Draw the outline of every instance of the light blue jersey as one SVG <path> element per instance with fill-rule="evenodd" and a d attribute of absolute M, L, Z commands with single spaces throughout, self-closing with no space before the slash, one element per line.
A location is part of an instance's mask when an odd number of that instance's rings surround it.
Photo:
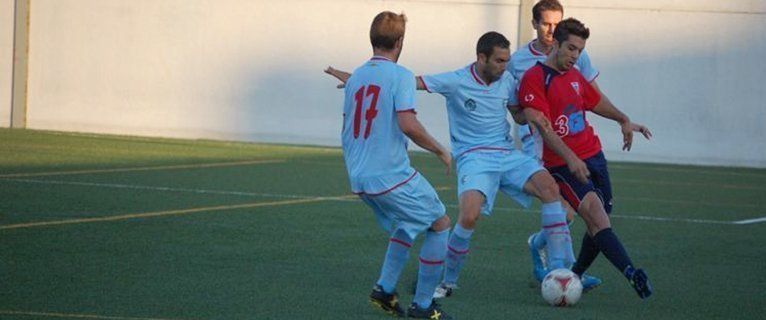
<path fill-rule="evenodd" d="M 533 41 L 513 53 L 508 64 L 507 65 L 506 70 L 510 72 L 519 84 L 524 73 L 538 62 L 544 62 L 547 58 L 547 54 L 541 52 L 535 49 L 532 45 Z M 588 82 L 594 81 L 599 76 L 599 71 L 592 66 L 591 62 L 586 50 L 583 50 L 578 59 L 575 66 Z"/>
<path fill-rule="evenodd" d="M 513 53 L 507 66 L 506 70 L 511 73 L 518 83 L 520 83 L 524 73 L 538 62 L 543 62 L 548 58 L 546 54 L 535 49 L 532 44 L 537 40 L 533 40 L 525 46 Z M 542 162 L 543 143 L 542 138 L 539 134 L 533 134 L 528 125 L 516 125 L 516 129 L 517 137 L 521 140 L 522 151 Z M 593 81 L 599 76 L 599 71 L 593 67 L 587 52 L 583 49 L 575 65 L 576 67 L 589 83 Z"/>
<path fill-rule="evenodd" d="M 412 178 L 417 172 L 411 167 L 407 152 L 407 139 L 399 127 L 397 119 L 397 112 L 414 111 L 414 101 L 416 86 L 413 73 L 405 68 L 385 58 L 376 56 L 355 70 L 347 82 L 345 89 L 342 138 L 343 153 L 352 191 L 358 194 L 364 193 L 373 195 L 383 193 Z"/>
<path fill-rule="evenodd" d="M 476 74 L 475 64 L 460 69 L 440 74 L 423 76 L 422 79 L 427 91 L 441 94 L 446 98 L 451 144 L 454 158 L 458 158 L 466 152 L 481 149 L 509 150 L 513 148 L 513 141 L 510 135 L 510 125 L 507 119 L 507 105 L 518 105 L 515 94 L 516 82 L 509 72 L 504 72 L 500 79 L 488 85 Z"/>
<path fill-rule="evenodd" d="M 505 193 L 525 207 L 530 206 L 531 200 L 523 190 L 523 186 L 534 173 L 544 169 L 534 159 L 515 149 L 513 139 L 510 134 L 507 105 L 518 105 L 515 92 L 517 83 L 508 71 L 504 72 L 500 79 L 486 85 L 476 72 L 475 65 L 472 64 L 464 68 L 451 72 L 421 77 L 428 91 L 442 94 L 446 99 L 453 156 L 456 160 L 458 180 L 458 196 L 469 190 L 478 190 L 486 197 L 482 207 L 482 214 L 490 215 L 498 191 Z"/>

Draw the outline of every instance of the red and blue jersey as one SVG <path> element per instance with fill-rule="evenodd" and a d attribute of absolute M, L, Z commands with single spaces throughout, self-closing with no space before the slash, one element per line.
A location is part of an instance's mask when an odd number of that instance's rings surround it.
<path fill-rule="evenodd" d="M 601 98 L 599 94 L 590 84 L 577 69 L 573 68 L 565 72 L 560 72 L 539 62 L 535 66 L 529 69 L 522 78 L 518 93 L 518 99 L 522 108 L 533 108 L 543 113 L 549 120 L 554 131 L 573 152 L 581 159 L 586 159 L 601 151 L 601 144 L 592 127 L 586 120 L 585 111 L 591 110 L 597 105 Z M 546 146 L 543 152 L 543 160 L 546 167 L 552 167 L 566 165 L 565 161 Z"/>

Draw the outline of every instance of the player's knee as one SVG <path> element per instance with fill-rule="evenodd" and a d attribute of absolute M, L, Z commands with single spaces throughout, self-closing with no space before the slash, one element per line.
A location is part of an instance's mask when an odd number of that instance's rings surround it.
<path fill-rule="evenodd" d="M 432 224 L 430 229 L 434 231 L 439 232 L 449 229 L 451 225 L 451 221 L 449 217 L 450 216 L 445 215 L 438 219 Z"/>
<path fill-rule="evenodd" d="M 538 187 L 540 199 L 545 203 L 550 202 L 559 201 L 559 187 L 552 178 L 550 179 L 545 179 Z"/>
<path fill-rule="evenodd" d="M 474 190 L 470 190 L 461 194 L 460 199 L 460 205 L 459 222 L 463 225 L 464 222 L 473 224 L 477 219 L 478 221 L 480 215 L 482 206 L 485 200 L 484 196 L 481 192 Z"/>
<path fill-rule="evenodd" d="M 594 234 L 604 229 L 611 227 L 610 221 L 608 216 L 599 197 L 593 192 L 588 192 L 583 199 L 580 206 L 580 213 L 586 221 L 589 231 Z"/>
<path fill-rule="evenodd" d="M 458 222 L 463 228 L 468 229 L 474 229 L 476 224 L 479 219 L 480 215 L 480 214 L 477 210 L 477 212 L 468 213 L 464 214 L 459 217 Z"/>

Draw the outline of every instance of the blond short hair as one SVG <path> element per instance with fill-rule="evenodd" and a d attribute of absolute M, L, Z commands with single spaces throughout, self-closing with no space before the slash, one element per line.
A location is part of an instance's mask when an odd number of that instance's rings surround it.
<path fill-rule="evenodd" d="M 370 40 L 373 47 L 388 50 L 394 49 L 395 43 L 404 36 L 405 30 L 405 26 L 407 19 L 404 13 L 398 14 L 389 11 L 385 11 L 378 14 L 373 21 L 370 30 Z"/>

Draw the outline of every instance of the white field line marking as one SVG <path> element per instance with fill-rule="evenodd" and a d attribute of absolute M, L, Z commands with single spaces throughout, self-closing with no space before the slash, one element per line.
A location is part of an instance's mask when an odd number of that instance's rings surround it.
<path fill-rule="evenodd" d="M 297 199 L 266 202 L 260 202 L 232 205 L 227 205 L 163 211 L 98 217 L 88 218 L 56 220 L 16 224 L 8 225 L 0 225 L 0 230 L 9 229 L 40 227 L 44 227 L 48 226 L 85 223 L 124 220 L 140 218 L 146 218 L 162 216 L 178 215 L 182 215 L 200 212 L 207 212 L 260 207 L 288 205 L 325 201 L 354 201 L 358 196 L 354 194 L 349 195 L 336 196 L 302 197 Z M 439 187 L 435 190 L 446 190 L 450 187 Z M 292 197 L 301 197 L 299 196 L 289 196 Z"/>
<path fill-rule="evenodd" d="M 751 219 L 735 221 L 733 223 L 738 225 L 753 224 L 757 223 L 766 222 L 766 217 L 763 217 L 759 218 Z"/>
<path fill-rule="evenodd" d="M 0 310 L 0 314 L 7 315 L 35 316 L 45 317 L 66 318 L 94 319 L 119 320 L 180 320 L 178 319 L 151 318 L 135 317 L 107 316 L 96 315 L 90 314 L 69 314 L 65 313 L 45 312 L 20 311 L 6 310 Z"/>
<path fill-rule="evenodd" d="M 662 199 L 647 197 L 639 197 L 621 196 L 613 200 L 618 201 L 626 200 L 628 201 L 647 202 L 656 202 L 676 204 L 692 205 L 709 206 L 739 207 L 742 208 L 757 208 L 759 209 L 763 207 L 762 205 L 750 204 L 733 203 L 711 202 L 707 201 L 685 200 L 676 200 Z"/>
<path fill-rule="evenodd" d="M 751 177 L 766 177 L 766 173 L 756 172 L 732 172 L 718 171 L 706 169 L 680 168 L 668 168 L 646 167 L 634 167 L 629 165 L 613 164 L 609 163 L 608 166 L 611 169 L 630 171 L 646 171 L 669 172 L 695 174 L 732 176 Z M 303 160 L 295 162 L 320 165 L 335 166 L 343 166 L 343 163 L 320 161 Z M 418 166 L 421 167 L 425 167 L 431 169 L 439 168 L 439 166 L 430 165 L 432 166 Z M 753 171 L 763 171 L 763 169 L 752 168 Z M 750 168 L 735 168 L 738 169 L 750 170 Z M 726 171 L 726 168 L 721 169 Z"/>
<path fill-rule="evenodd" d="M 746 173 L 742 172 L 734 172 L 716 171 L 704 169 L 680 168 L 659 168 L 653 167 L 643 168 L 624 165 L 614 164 L 608 164 L 609 168 L 628 171 L 652 171 L 667 172 L 684 173 L 695 174 L 716 175 L 731 176 L 754 177 L 766 177 L 766 174 L 758 172 L 750 172 Z M 753 169 L 753 171 L 757 171 L 760 169 Z M 747 169 L 746 167 L 741 169 Z"/>
<path fill-rule="evenodd" d="M 240 196 L 263 197 L 287 198 L 302 199 L 313 198 L 317 196 L 305 195 L 307 196 L 280 194 L 247 192 L 216 190 L 179 188 L 156 186 L 133 185 L 123 184 L 101 183 L 80 182 L 74 181 L 46 180 L 22 179 L 2 179 L 6 181 L 41 184 L 65 185 L 86 186 L 93 187 L 112 188 L 142 190 L 165 191 L 172 192 L 181 192 L 201 194 L 232 195 Z"/>
<path fill-rule="evenodd" d="M 728 184 L 706 183 L 683 182 L 673 181 L 643 180 L 641 179 L 614 179 L 613 177 L 612 182 L 622 182 L 634 184 L 638 183 L 643 184 L 678 186 L 709 187 L 730 189 L 753 190 L 766 190 L 766 188 L 762 186 Z M 342 163 L 340 164 L 316 161 L 298 161 L 296 162 L 332 166 L 342 166 Z M 672 171 L 696 173 L 696 171 L 689 169 L 671 169 L 657 168 L 657 171 Z M 757 174 L 732 173 L 732 175 L 753 176 L 762 176 Z M 428 166 L 429 169 L 435 169 L 438 167 L 432 166 Z M 706 171 L 702 173 L 716 173 L 713 171 Z M 616 165 L 614 166 L 610 165 L 610 167 L 621 167 Z M 656 169 L 648 169 L 652 171 Z"/>
<path fill-rule="evenodd" d="M 139 190 L 146 190 L 203 194 L 228 195 L 258 197 L 265 197 L 286 198 L 301 199 L 317 197 L 313 195 L 295 195 L 285 194 L 263 193 L 233 191 L 201 189 L 179 188 L 160 186 L 130 185 L 126 184 L 98 183 L 71 181 L 30 179 L 2 179 L 2 181 L 8 181 L 26 183 L 85 186 L 95 187 L 128 189 Z M 645 197 L 626 197 L 618 197 L 614 200 L 640 201 L 647 202 L 658 202 L 689 205 L 714 206 L 722 206 L 748 208 L 760 208 L 763 206 L 748 204 L 738 204 L 711 202 L 698 201 L 676 200 L 660 199 Z"/>
<path fill-rule="evenodd" d="M 612 179 L 613 183 L 615 182 L 619 182 L 637 184 L 665 185 L 670 186 L 707 186 L 717 188 L 731 189 L 750 190 L 766 190 L 766 188 L 762 186 L 740 185 L 728 184 L 706 183 L 681 182 L 675 181 L 660 181 L 652 180 L 630 179 Z"/>
<path fill-rule="evenodd" d="M 307 195 L 303 196 L 299 195 L 229 191 L 217 190 L 194 189 L 132 185 L 61 181 L 23 179 L 4 179 L 8 181 L 32 183 L 87 186 L 113 188 L 178 192 L 188 192 L 202 194 L 234 195 L 243 196 L 266 197 L 283 198 L 318 201 L 317 199 L 333 201 L 356 201 L 355 196 L 353 195 L 338 197 L 324 197 Z M 611 217 L 627 219 L 658 221 L 698 223 L 707 224 L 749 224 L 762 222 L 766 222 L 766 217 L 761 218 L 737 221 L 727 221 L 703 219 L 673 218 L 650 216 L 640 216 L 611 214 Z M 637 198 L 623 197 L 619 199 L 642 201 L 657 201 L 671 203 L 709 205 L 721 205 L 717 203 L 707 203 L 690 201 L 672 200 L 666 200 L 647 198 Z M 536 212 L 536 210 L 496 207 L 493 210 L 505 211 Z M 729 206 L 748 207 L 753 208 L 761 206 L 741 205 L 735 205 L 733 204 Z M 451 189 L 448 187 L 440 187 L 435 189 L 441 191 Z M 103 218 L 89 218 L 92 219 L 100 219 L 113 220 L 108 217 Z M 452 208 L 459 208 L 455 205 L 446 205 Z M 0 226 L 0 229 L 5 229 L 9 226 Z"/>
<path fill-rule="evenodd" d="M 51 226 L 58 225 L 75 224 L 97 222 L 126 220 L 130 219 L 177 215 L 182 215 L 200 212 L 208 212 L 261 207 L 286 205 L 334 200 L 352 197 L 356 197 L 356 195 L 349 196 L 327 197 L 318 197 L 302 199 L 249 203 L 234 205 L 229 205 L 202 207 L 186 209 L 161 211 L 119 215 L 88 218 L 70 219 L 47 221 L 36 222 L 7 225 L 0 225 L 0 230 Z"/>
<path fill-rule="evenodd" d="M 158 166 L 136 167 L 103 169 L 63 171 L 39 172 L 27 173 L 0 174 L 0 178 L 31 177 L 62 175 L 72 175 L 98 173 L 127 172 L 136 171 L 164 170 L 179 169 L 203 168 L 246 165 L 255 164 L 281 163 L 285 160 L 252 160 L 248 161 L 228 162 L 177 165 Z"/>
<path fill-rule="evenodd" d="M 757 219 L 737 221 L 728 221 L 716 220 L 700 219 L 678 218 L 672 218 L 651 216 L 631 215 L 625 215 L 611 214 L 610 217 L 625 219 L 644 220 L 651 221 L 674 222 L 692 223 L 703 224 L 713 224 L 736 225 L 750 223 L 766 222 L 766 217 Z M 526 212 L 529 213 L 538 213 L 540 210 L 535 210 L 516 208 L 496 207 L 492 210 L 499 211 Z M 455 205 L 447 205 L 447 207 L 454 208 L 459 208 Z"/>

